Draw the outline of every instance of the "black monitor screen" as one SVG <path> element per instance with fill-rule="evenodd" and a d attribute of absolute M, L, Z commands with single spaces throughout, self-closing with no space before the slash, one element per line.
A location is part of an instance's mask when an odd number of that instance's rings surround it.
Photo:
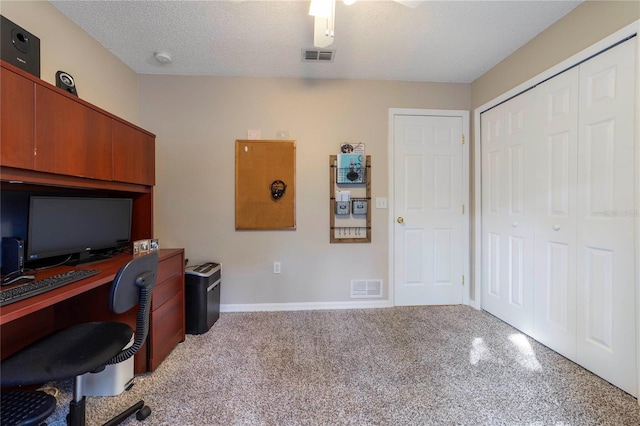
<path fill-rule="evenodd" d="M 49 257 L 80 253 L 88 254 L 92 251 L 113 248 L 130 240 L 132 200 L 120 198 L 96 198 L 31 196 L 29 206 L 29 217 L 27 239 L 27 260 L 35 260 Z"/>

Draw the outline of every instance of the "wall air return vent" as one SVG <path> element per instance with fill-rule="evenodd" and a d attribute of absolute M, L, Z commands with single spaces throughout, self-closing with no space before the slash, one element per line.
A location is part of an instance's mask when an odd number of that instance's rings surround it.
<path fill-rule="evenodd" d="M 302 49 L 302 62 L 333 62 L 335 54 L 335 51 L 331 50 L 322 50 L 306 49 Z"/>
<path fill-rule="evenodd" d="M 382 291 L 382 279 L 363 279 L 361 280 L 351 280 L 351 289 L 350 298 L 380 298 L 383 296 Z"/>

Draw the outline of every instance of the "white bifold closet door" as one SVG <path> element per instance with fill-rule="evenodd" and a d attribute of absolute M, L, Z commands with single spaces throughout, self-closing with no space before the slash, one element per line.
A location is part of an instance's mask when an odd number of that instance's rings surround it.
<path fill-rule="evenodd" d="M 636 119 L 634 74 L 637 37 L 580 65 L 579 131 L 577 217 L 577 357 L 578 363 L 635 396 L 636 392 L 636 347 L 635 268 L 635 168 L 634 123 Z"/>
<path fill-rule="evenodd" d="M 533 337 L 571 360 L 576 361 L 576 284 L 576 265 L 577 195 L 580 187 L 577 181 L 578 123 L 578 103 L 579 69 L 575 67 L 536 87 L 537 112 L 539 125 L 535 137 L 535 150 L 532 160 L 536 165 L 535 219 L 534 328 Z"/>
<path fill-rule="evenodd" d="M 482 114 L 482 286 L 483 308 L 631 394 L 636 396 L 636 325 L 634 251 L 635 182 L 634 113 L 636 37 L 589 60 Z M 514 131 L 520 126 L 522 135 Z"/>
<path fill-rule="evenodd" d="M 529 91 L 482 114 L 482 226 L 483 234 L 482 265 L 482 298 L 483 308 L 528 334 L 532 334 L 533 318 L 534 209 L 532 195 L 534 190 L 535 165 L 532 160 L 535 141 L 531 136 L 536 126 L 534 92 Z"/>

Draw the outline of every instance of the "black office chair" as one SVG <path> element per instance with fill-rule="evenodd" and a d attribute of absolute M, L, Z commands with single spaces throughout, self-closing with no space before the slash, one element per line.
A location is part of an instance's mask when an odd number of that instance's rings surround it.
<path fill-rule="evenodd" d="M 0 362 L 0 385 L 5 386 L 17 386 L 38 384 L 75 377 L 73 395 L 67 418 L 68 426 L 85 426 L 85 398 L 83 394 L 81 376 L 86 373 L 100 371 L 107 365 L 121 362 L 133 356 L 144 343 L 148 333 L 152 291 L 155 285 L 158 265 L 158 252 L 153 252 L 146 255 L 136 257 L 123 266 L 115 276 L 110 295 L 110 309 L 117 314 L 122 314 L 139 304 L 137 315 L 135 337 L 133 345 L 124 349 L 131 341 L 133 330 L 129 325 L 117 322 L 93 322 L 79 324 L 49 335 L 23 349 Z M 139 421 L 145 418 L 151 413 L 149 407 L 145 406 L 143 400 L 139 402 L 112 419 L 107 425 L 117 425 L 135 412 Z M 23 424 L 37 424 L 42 421 L 43 411 L 50 410 L 45 402 L 44 408 L 40 407 L 32 420 L 23 420 Z M 18 410 L 29 411 L 31 406 L 18 403 L 11 404 L 12 407 L 18 406 Z M 3 419 L 8 418 L 12 415 L 4 405 L 0 409 Z M 23 393 L 27 396 L 33 392 Z M 19 415 L 24 418 L 24 412 Z"/>

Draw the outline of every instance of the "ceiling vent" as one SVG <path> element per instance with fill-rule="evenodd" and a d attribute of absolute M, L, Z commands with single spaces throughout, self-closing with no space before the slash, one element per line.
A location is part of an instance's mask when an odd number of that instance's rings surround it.
<path fill-rule="evenodd" d="M 331 50 L 318 50 L 302 49 L 302 62 L 333 62 L 335 53 L 335 51 Z"/>

